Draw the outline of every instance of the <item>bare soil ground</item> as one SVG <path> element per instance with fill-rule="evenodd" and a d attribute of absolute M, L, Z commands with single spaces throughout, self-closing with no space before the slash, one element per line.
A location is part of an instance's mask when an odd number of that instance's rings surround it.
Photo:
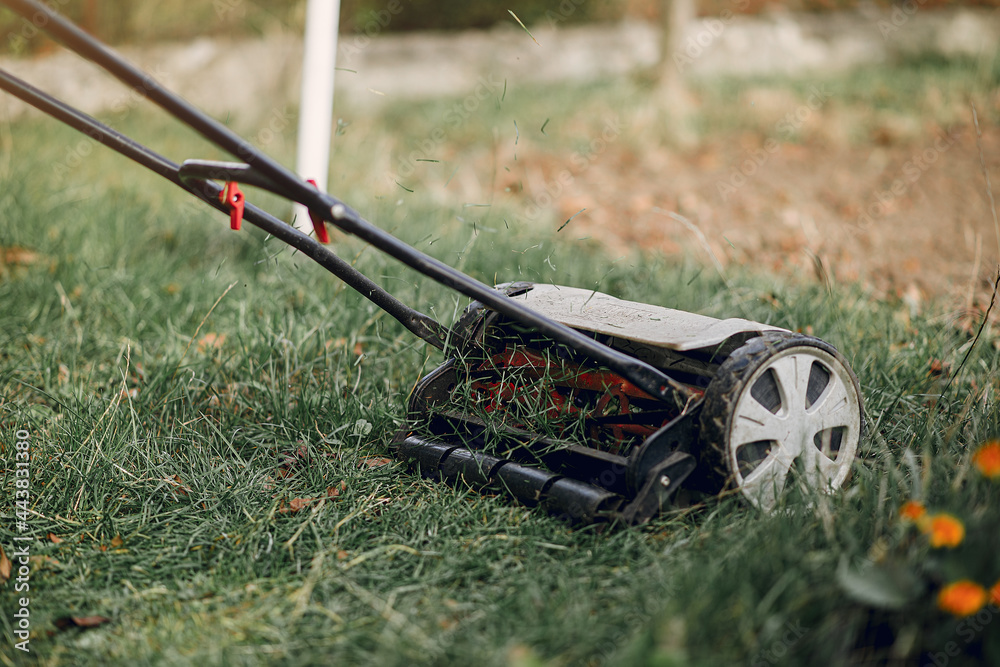
<path fill-rule="evenodd" d="M 731 263 L 790 274 L 800 279 L 865 283 L 880 297 L 899 298 L 916 309 L 928 297 L 944 298 L 959 308 L 982 310 L 988 302 L 1000 260 L 1000 245 L 970 111 L 970 123 L 955 127 L 926 126 L 901 142 L 887 129 L 866 146 L 815 135 L 800 143 L 781 143 L 756 133 L 703 142 L 685 151 L 649 145 L 640 152 L 618 143 L 611 143 L 599 160 L 575 174 L 563 156 L 519 154 L 527 196 L 544 198 L 568 167 L 572 175 L 555 202 L 561 220 L 587 209 L 569 223 L 575 236 L 592 236 L 620 254 L 637 248 L 668 253 L 694 252 L 709 261 L 708 252 L 724 266 Z M 1000 129 L 982 126 L 982 150 L 995 194 L 1000 193 Z M 688 224 L 668 215 L 676 211 Z"/>
<path fill-rule="evenodd" d="M 639 249 L 669 253 L 694 252 L 709 260 L 789 273 L 800 279 L 864 282 L 879 296 L 903 299 L 915 308 L 928 297 L 943 297 L 968 311 L 988 303 L 1000 255 L 1000 233 L 995 224 L 969 107 L 950 112 L 956 98 L 930 89 L 917 92 L 921 108 L 932 112 L 873 122 L 863 105 L 831 103 L 788 121 L 809 100 L 767 89 L 747 92 L 748 107 L 730 110 L 735 116 L 754 109 L 757 130 L 700 133 L 685 149 L 664 141 L 662 106 L 629 114 L 620 133 L 580 160 L 568 152 L 525 142 L 499 156 L 488 151 L 479 160 L 482 173 L 492 172 L 497 159 L 509 166 L 498 192 L 509 192 L 522 211 L 536 207 L 558 215 L 556 225 L 587 209 L 572 220 L 564 235 L 591 236 L 621 255 Z M 346 40 L 344 64 L 356 68 L 338 74 L 340 103 L 363 110 L 369 101 L 475 92 L 485 71 L 490 81 L 514 82 L 582 80 L 631 72 L 656 60 L 655 30 L 650 26 L 625 24 L 614 27 L 577 27 L 539 32 L 539 56 L 523 33 L 512 29 L 452 36 L 428 35 L 383 36 L 371 43 Z M 287 108 L 288 68 L 299 61 L 293 37 L 281 35 L 240 49 L 203 40 L 176 50 L 143 49 L 129 56 L 160 63 L 148 68 L 207 108 L 221 98 L 225 110 L 267 100 L 257 124 L 262 127 Z M 29 78 L 89 109 L 100 109 L 113 95 L 98 96 L 96 83 L 81 76 L 66 76 L 66 62 L 42 60 L 6 63 Z M 238 67 L 262 48 L 273 54 L 259 90 L 247 85 L 248 100 L 217 93 L 218 80 L 247 81 L 243 76 L 222 76 L 224 54 Z M 983 155 L 996 192 L 1000 195 L 1000 92 L 993 90 L 980 110 Z M 725 35 L 734 40 L 748 30 L 788 21 L 787 16 L 743 26 L 734 24 Z M 769 56 L 774 62 L 800 62 L 802 56 L 777 50 Z M 726 52 L 721 43 L 731 69 L 748 57 L 744 52 Z M 16 104 L 4 98 L 0 106 L 16 116 Z M 80 84 L 84 90 L 60 90 L 55 84 Z M 696 118 L 703 110 L 696 99 L 689 113 Z M 712 71 L 707 53 L 697 64 Z M 945 25 L 962 18 L 942 14 Z M 667 215 L 672 211 L 684 217 L 690 225 Z M 215 77 L 202 76 L 209 63 Z M 843 62 L 827 53 L 825 62 Z"/>

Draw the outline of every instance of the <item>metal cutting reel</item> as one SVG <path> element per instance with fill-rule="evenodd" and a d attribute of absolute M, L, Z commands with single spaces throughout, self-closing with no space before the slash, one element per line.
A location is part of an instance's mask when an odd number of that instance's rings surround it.
<path fill-rule="evenodd" d="M 229 216 L 233 230 L 246 220 L 310 257 L 401 323 L 407 330 L 445 353 L 447 360 L 419 382 L 410 400 L 408 425 L 392 441 L 395 455 L 418 463 L 423 474 L 506 491 L 527 504 L 540 504 L 572 520 L 642 523 L 666 507 L 682 482 L 711 492 L 730 486 L 763 511 L 775 508 L 784 489 L 798 484 L 817 491 L 838 488 L 848 477 L 863 429 L 862 400 L 857 380 L 842 356 L 823 340 L 740 319 L 722 320 L 656 306 L 624 301 L 591 290 L 526 283 L 490 287 L 417 250 L 363 219 L 356 211 L 288 170 L 239 136 L 165 88 L 48 7 L 34 0 L 0 0 L 79 54 L 97 64 L 241 162 L 189 160 L 179 165 L 1 69 L 1 88 L 165 178 Z M 358 237 L 424 275 L 471 298 L 471 305 L 451 328 L 403 304 L 324 246 L 327 223 Z M 315 230 L 315 239 L 245 201 L 238 184 L 260 187 L 308 207 Z"/>
<path fill-rule="evenodd" d="M 671 494 L 685 481 L 712 492 L 729 483 L 750 503 L 766 511 L 774 509 L 784 488 L 792 482 L 827 491 L 841 486 L 849 476 L 864 424 L 858 381 L 839 352 L 820 339 L 741 319 L 720 320 L 687 312 L 617 299 L 591 290 L 515 282 L 501 287 L 513 300 L 669 374 L 681 385 L 669 398 L 653 398 L 624 377 L 589 361 L 570 347 L 557 345 L 478 303 L 470 305 L 456 328 L 466 340 L 463 350 L 420 381 L 410 401 L 411 430 L 396 436 L 395 452 L 420 464 L 423 473 L 486 487 L 503 487 L 525 503 L 542 503 L 552 511 L 584 522 L 607 517 L 640 524 L 664 507 Z"/>
<path fill-rule="evenodd" d="M 616 519 L 640 524 L 664 507 L 672 493 L 685 481 L 714 492 L 728 483 L 757 508 L 773 510 L 787 484 L 796 483 L 827 491 L 840 487 L 849 476 L 863 427 L 861 396 L 856 377 L 837 350 L 820 339 L 741 319 L 722 320 L 668 308 L 621 300 L 592 290 L 516 282 L 500 287 L 516 302 L 667 373 L 681 385 L 669 398 L 654 398 L 620 375 L 599 366 L 571 348 L 553 343 L 477 302 L 470 305 L 456 327 L 466 341 L 462 350 L 419 382 L 410 402 L 411 429 L 398 435 L 393 446 L 398 455 L 419 463 L 423 473 L 480 486 L 504 488 L 525 503 L 545 505 L 550 511 L 578 520 Z"/>

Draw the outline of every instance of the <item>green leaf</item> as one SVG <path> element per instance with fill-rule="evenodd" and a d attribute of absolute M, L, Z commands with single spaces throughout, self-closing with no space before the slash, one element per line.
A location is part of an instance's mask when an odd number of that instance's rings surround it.
<path fill-rule="evenodd" d="M 912 572 L 902 567 L 882 566 L 870 563 L 854 566 L 848 565 L 848 560 L 845 556 L 840 561 L 837 571 L 837 582 L 847 595 L 856 601 L 873 607 L 887 609 L 900 609 L 917 598 L 921 590 L 920 580 Z"/>

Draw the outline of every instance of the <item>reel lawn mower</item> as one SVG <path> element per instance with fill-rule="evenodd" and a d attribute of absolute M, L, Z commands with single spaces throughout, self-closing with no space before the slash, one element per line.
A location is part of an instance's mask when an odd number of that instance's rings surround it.
<path fill-rule="evenodd" d="M 0 69 L 0 88 L 164 177 L 229 216 L 233 230 L 245 220 L 303 252 L 390 315 L 413 334 L 444 352 L 447 360 L 418 383 L 409 401 L 407 426 L 396 434 L 390 446 L 394 456 L 416 463 L 423 475 L 505 492 L 574 521 L 642 523 L 667 507 L 682 482 L 713 493 L 728 485 L 763 511 L 775 508 L 785 487 L 795 484 L 824 492 L 840 487 L 849 476 L 863 430 L 862 398 L 856 377 L 836 349 L 820 339 L 741 319 L 722 320 L 657 306 L 624 301 L 592 290 L 519 282 L 490 287 L 413 248 L 370 223 L 345 204 L 315 187 L 176 95 L 49 8 L 33 0 L 0 0 L 69 48 L 107 70 L 241 162 L 189 160 L 179 165 Z M 327 223 L 356 236 L 413 269 L 473 300 L 453 327 L 447 327 L 405 305 L 325 247 Z M 315 232 L 315 239 L 245 201 L 238 184 L 260 187 L 308 208 Z"/>

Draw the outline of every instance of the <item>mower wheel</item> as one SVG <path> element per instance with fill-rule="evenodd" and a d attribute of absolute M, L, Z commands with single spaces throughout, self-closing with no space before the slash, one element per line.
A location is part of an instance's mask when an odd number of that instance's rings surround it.
<path fill-rule="evenodd" d="M 701 416 L 701 445 L 703 461 L 753 505 L 768 512 L 776 507 L 789 479 L 809 490 L 833 491 L 848 479 L 863 430 L 864 419 L 860 388 L 856 377 L 836 348 L 819 339 L 795 333 L 770 333 L 749 341 L 728 356 L 707 388 Z"/>

